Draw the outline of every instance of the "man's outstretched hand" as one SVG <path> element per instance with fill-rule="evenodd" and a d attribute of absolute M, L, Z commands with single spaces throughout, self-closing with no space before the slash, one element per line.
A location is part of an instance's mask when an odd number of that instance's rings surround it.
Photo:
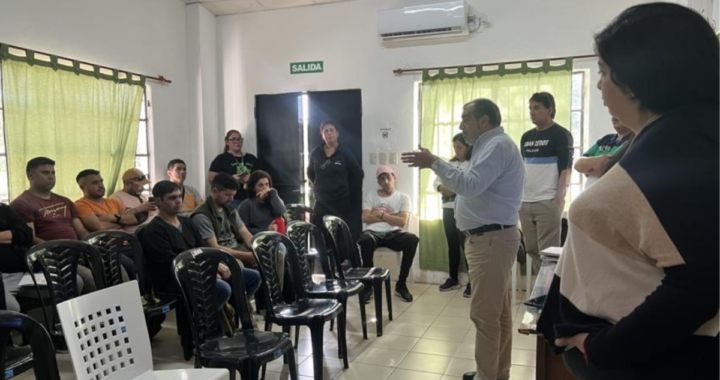
<path fill-rule="evenodd" d="M 427 149 L 420 147 L 420 152 L 407 152 L 401 154 L 401 159 L 403 163 L 409 164 L 410 167 L 417 167 L 423 169 L 430 168 L 431 166 L 438 158 L 429 152 Z"/>

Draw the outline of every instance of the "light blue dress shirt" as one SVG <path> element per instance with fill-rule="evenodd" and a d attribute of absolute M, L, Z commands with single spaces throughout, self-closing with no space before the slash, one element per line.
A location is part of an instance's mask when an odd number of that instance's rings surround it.
<path fill-rule="evenodd" d="M 473 151 L 468 167 L 465 171 L 458 170 L 449 163 L 439 160 L 433 166 L 433 170 L 443 183 L 457 194 L 455 206 L 455 216 L 459 231 L 466 231 L 489 224 L 516 225 L 518 221 L 518 213 L 522 200 L 525 171 L 523 161 L 517 145 L 504 131 L 503 127 L 496 127 L 480 135 L 473 144 Z"/>

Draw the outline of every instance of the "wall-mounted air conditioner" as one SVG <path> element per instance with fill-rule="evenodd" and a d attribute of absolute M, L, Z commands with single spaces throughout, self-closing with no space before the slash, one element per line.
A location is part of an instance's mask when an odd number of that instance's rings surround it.
<path fill-rule="evenodd" d="M 464 1 L 450 1 L 439 3 L 411 6 L 397 9 L 381 10 L 377 12 L 377 31 L 383 42 L 433 37 L 458 36 L 469 34 L 467 22 L 468 17 L 467 8 Z"/>

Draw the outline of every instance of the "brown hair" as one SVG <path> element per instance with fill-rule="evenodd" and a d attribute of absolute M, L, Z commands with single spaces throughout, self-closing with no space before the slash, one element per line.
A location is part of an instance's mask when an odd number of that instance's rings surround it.
<path fill-rule="evenodd" d="M 461 142 L 467 149 L 466 150 L 466 157 L 461 158 L 467 162 L 471 157 L 472 153 L 472 146 L 466 142 L 462 133 L 458 133 L 453 137 L 452 141 L 453 143 L 457 141 Z M 454 162 L 454 161 L 458 161 L 461 159 L 456 155 L 449 161 Z"/>
<path fill-rule="evenodd" d="M 256 195 L 254 189 L 255 186 L 261 179 L 266 178 L 268 179 L 269 185 L 272 189 L 272 178 L 268 172 L 261 170 L 256 170 L 250 174 L 247 184 L 247 189 L 249 198 L 254 198 Z"/>
<path fill-rule="evenodd" d="M 238 131 L 233 129 L 234 130 L 229 130 L 226 134 L 224 139 L 225 143 L 224 144 L 224 148 L 223 152 L 226 153 L 230 150 L 229 149 L 227 142 L 232 134 L 236 134 L 240 135 L 240 138 L 242 138 L 242 134 Z"/>

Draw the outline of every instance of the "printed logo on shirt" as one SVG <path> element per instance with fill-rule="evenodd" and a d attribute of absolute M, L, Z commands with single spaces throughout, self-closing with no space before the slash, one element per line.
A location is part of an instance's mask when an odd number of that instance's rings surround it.
<path fill-rule="evenodd" d="M 43 217 L 47 219 L 52 218 L 62 218 L 66 217 L 67 208 L 67 204 L 63 203 L 60 203 L 48 206 L 39 209 L 38 211 Z"/>

